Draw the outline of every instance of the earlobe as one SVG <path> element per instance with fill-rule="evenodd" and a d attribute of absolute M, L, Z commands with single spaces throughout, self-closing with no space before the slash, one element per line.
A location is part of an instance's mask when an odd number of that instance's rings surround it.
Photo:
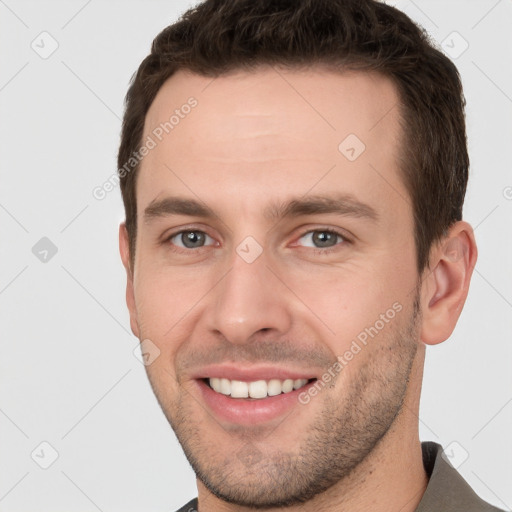
<path fill-rule="evenodd" d="M 126 294 L 126 300 L 129 312 L 131 329 L 134 335 L 138 338 L 140 338 L 140 333 L 138 325 L 134 293 L 133 272 L 130 261 L 129 238 L 125 223 L 124 222 L 119 225 L 119 248 L 122 261 L 125 268 L 127 277 Z"/>
<path fill-rule="evenodd" d="M 422 329 L 421 338 L 424 343 L 434 345 L 446 340 L 452 334 L 465 302 L 473 270 L 477 259 L 477 248 L 472 227 L 466 221 L 458 221 L 451 227 L 447 236 L 434 246 L 431 252 L 430 267 L 425 270 L 422 287 Z"/>

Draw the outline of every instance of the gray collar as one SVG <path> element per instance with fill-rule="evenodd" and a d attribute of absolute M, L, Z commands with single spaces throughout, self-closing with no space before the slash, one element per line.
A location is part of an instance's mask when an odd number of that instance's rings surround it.
<path fill-rule="evenodd" d="M 444 450 L 440 444 L 430 441 L 422 442 L 423 464 L 429 480 L 426 490 L 415 512 L 504 512 L 482 500 L 472 489 L 469 485 L 446 458 L 442 456 Z"/>

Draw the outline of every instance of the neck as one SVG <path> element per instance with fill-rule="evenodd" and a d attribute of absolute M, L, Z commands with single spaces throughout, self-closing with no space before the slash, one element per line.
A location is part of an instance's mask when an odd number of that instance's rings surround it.
<path fill-rule="evenodd" d="M 286 508 L 286 512 L 321 512 L 349 510 L 353 512 L 414 512 L 419 504 L 428 484 L 428 478 L 424 470 L 421 445 L 419 438 L 418 427 L 419 399 L 421 388 L 425 346 L 421 345 L 416 356 L 411 374 L 411 379 L 402 409 L 389 430 L 372 451 L 349 475 L 320 495 L 303 504 Z M 210 512 L 254 512 L 254 510 L 227 503 L 212 495 L 198 479 L 199 510 Z M 266 509 L 266 512 L 275 512 L 283 509 Z"/>

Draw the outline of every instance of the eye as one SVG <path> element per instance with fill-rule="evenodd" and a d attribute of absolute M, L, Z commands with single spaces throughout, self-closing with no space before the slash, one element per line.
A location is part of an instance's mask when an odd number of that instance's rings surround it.
<path fill-rule="evenodd" d="M 303 234 L 298 240 L 303 242 L 300 245 L 317 249 L 328 249 L 336 247 L 341 242 L 349 242 L 342 234 L 330 229 L 320 229 L 318 230 L 311 230 Z"/>
<path fill-rule="evenodd" d="M 181 231 L 170 236 L 167 241 L 178 247 L 188 249 L 200 248 L 206 245 L 212 245 L 211 241 L 212 242 L 216 242 L 210 236 L 203 232 L 198 230 L 188 230 L 184 231 Z M 205 242 L 210 242 L 208 244 Z"/>

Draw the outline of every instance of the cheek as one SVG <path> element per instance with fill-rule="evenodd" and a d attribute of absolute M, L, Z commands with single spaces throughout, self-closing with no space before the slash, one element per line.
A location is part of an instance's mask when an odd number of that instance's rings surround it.
<path fill-rule="evenodd" d="M 373 271 L 352 267 L 321 269 L 317 272 L 311 271 L 306 275 L 297 273 L 289 278 L 294 284 L 294 292 L 308 308 L 308 315 L 325 328 L 327 335 L 325 339 L 336 354 L 342 354 L 350 345 L 354 339 L 365 339 L 365 334 L 369 330 L 374 333 L 376 323 L 378 331 L 389 330 L 389 325 L 393 324 L 398 311 L 402 309 L 402 298 L 404 294 L 399 280 L 393 278 L 393 274 L 378 267 Z"/>
<path fill-rule="evenodd" d="M 141 336 L 152 339 L 158 340 L 162 340 L 179 318 L 179 313 L 177 306 L 178 301 L 176 291 L 176 286 L 155 274 L 141 273 L 138 277 L 135 287 L 135 300 L 139 325 L 141 330 Z"/>
<path fill-rule="evenodd" d="M 145 268 L 139 273 L 136 279 L 134 292 L 139 326 L 141 330 L 141 336 L 154 340 L 161 346 L 162 350 L 170 351 L 172 347 L 179 346 L 179 339 L 187 335 L 187 328 L 190 332 L 190 323 L 197 315 L 204 302 L 207 292 L 212 286 L 211 281 L 205 273 L 197 270 L 179 268 L 153 269 Z"/>

